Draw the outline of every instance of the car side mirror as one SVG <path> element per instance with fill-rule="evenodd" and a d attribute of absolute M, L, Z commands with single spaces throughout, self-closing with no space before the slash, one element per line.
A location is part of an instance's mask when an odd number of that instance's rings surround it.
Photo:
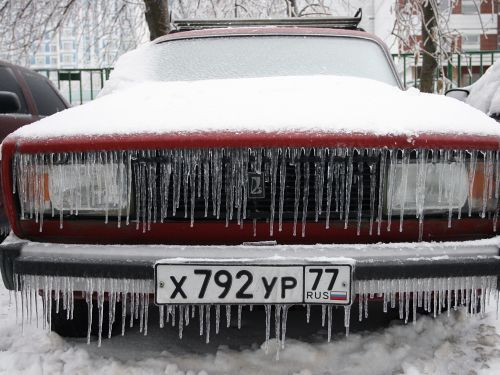
<path fill-rule="evenodd" d="M 495 113 L 497 112 L 493 113 L 489 116 L 498 122 L 500 122 L 500 113 Z"/>
<path fill-rule="evenodd" d="M 0 91 L 0 113 L 14 113 L 18 112 L 21 106 L 20 103 L 19 97 L 15 93 L 7 91 Z"/>
<path fill-rule="evenodd" d="M 465 89 L 455 88 L 456 89 L 451 89 L 447 91 L 446 90 L 445 96 L 454 98 L 461 101 L 465 101 L 470 93 L 469 90 Z"/>

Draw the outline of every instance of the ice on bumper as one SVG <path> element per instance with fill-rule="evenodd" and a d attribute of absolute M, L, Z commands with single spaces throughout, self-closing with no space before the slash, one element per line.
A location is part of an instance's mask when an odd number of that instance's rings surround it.
<path fill-rule="evenodd" d="M 237 271 L 246 270 L 257 278 L 267 277 L 268 290 L 274 277 L 291 275 L 270 272 L 262 274 L 254 273 L 250 264 L 266 265 L 272 269 L 283 264 L 318 269 L 317 264 L 353 264 L 346 256 L 356 258 L 354 266 L 374 262 L 374 253 L 379 259 L 402 259 L 404 253 L 408 261 L 426 260 L 439 263 L 447 259 L 464 259 L 472 262 L 471 254 L 481 254 L 475 257 L 498 257 L 498 239 L 447 243 L 299 246 L 193 246 L 181 248 L 177 246 L 107 246 L 105 253 L 100 246 L 82 245 L 51 245 L 28 243 L 24 256 L 32 258 L 43 257 L 44 252 L 60 260 L 68 253 L 77 261 L 80 253 L 85 253 L 85 258 L 112 257 L 115 252 L 133 262 L 139 259 L 157 259 L 150 265 L 166 263 L 179 265 L 182 270 L 164 274 L 165 278 L 174 275 L 177 285 L 186 274 L 186 265 L 194 276 L 193 265 L 202 264 L 199 268 L 212 271 L 206 291 L 213 298 L 204 302 L 199 299 L 193 299 L 184 304 L 173 301 L 159 307 L 159 325 L 172 324 L 177 326 L 181 338 L 185 325 L 198 324 L 200 334 L 208 342 L 211 335 L 222 332 L 236 313 L 240 323 L 241 314 L 253 308 L 249 303 L 217 302 L 218 297 L 228 289 L 228 295 L 239 292 L 248 279 L 243 275 L 233 292 L 228 286 L 228 274 L 216 276 L 217 271 L 228 271 L 235 282 Z M 464 306 L 467 312 L 473 314 L 484 311 L 485 304 L 497 301 L 497 269 L 490 274 L 479 276 L 408 277 L 369 279 L 354 279 L 351 290 L 353 303 L 358 307 L 359 316 L 351 316 L 351 304 L 344 305 L 344 324 L 348 333 L 351 319 L 366 319 L 373 301 L 378 300 L 380 308 L 386 311 L 397 308 L 400 318 L 406 322 L 415 321 L 417 309 L 421 308 L 436 316 L 448 310 Z M 103 306 L 105 299 L 110 302 L 109 319 L 112 323 L 117 316 L 125 317 L 122 322 L 122 333 L 126 325 L 135 325 L 146 334 L 153 294 L 158 287 L 152 280 L 97 277 L 77 277 L 34 275 L 20 272 L 16 277 L 17 287 L 17 303 L 21 321 L 25 322 L 36 318 L 37 309 L 35 303 L 37 291 L 42 290 L 45 322 L 54 302 L 59 313 L 70 319 L 74 298 L 85 298 L 89 307 L 89 318 L 93 308 L 100 312 L 99 324 L 102 323 Z M 290 308 L 304 309 L 304 319 L 308 321 L 321 317 L 322 323 L 327 329 L 327 337 L 331 339 L 333 319 L 332 309 L 334 305 L 328 302 L 320 307 L 306 301 L 271 300 L 267 302 L 261 299 L 256 303 L 263 306 L 266 313 L 266 330 L 263 334 L 267 341 L 271 336 L 271 320 L 277 330 L 273 333 L 283 346 L 285 344 L 287 313 Z M 318 289 L 328 289 L 333 276 L 323 268 L 323 276 L 328 276 L 318 284 Z M 195 285 L 194 298 L 198 298 L 206 273 L 198 276 L 200 285 Z M 313 285 L 319 272 L 313 271 L 311 281 Z M 172 281 L 169 296 L 177 289 Z M 321 311 L 321 315 L 311 313 L 312 309 Z M 228 264 L 238 265 L 233 271 Z M 242 293 L 250 293 L 254 290 L 249 288 Z M 83 246 L 85 251 L 78 251 L 78 246 Z M 278 287 L 275 291 L 280 295 L 282 289 Z M 277 278 L 275 287 L 282 283 Z M 184 293 L 188 294 L 187 289 L 181 288 Z M 215 264 L 220 268 L 209 268 Z M 289 287 L 294 283 L 284 283 Z M 156 282 L 165 281 L 157 278 Z M 339 287 L 334 284 L 334 291 Z"/>
<path fill-rule="evenodd" d="M 150 295 L 153 291 L 152 282 L 144 280 L 79 278 L 46 276 L 21 275 L 16 278 L 20 292 L 15 293 L 19 319 L 22 324 L 40 321 L 37 292 L 42 291 L 42 321 L 45 328 L 50 329 L 50 312 L 55 302 L 58 314 L 66 314 L 67 319 L 73 319 L 72 309 L 74 298 L 74 291 L 83 289 L 82 297 L 86 299 L 89 309 L 88 341 L 90 344 L 90 327 L 92 323 L 92 309 L 97 309 L 99 313 L 99 330 L 98 345 L 101 345 L 101 337 L 106 334 L 111 337 L 112 323 L 108 333 L 102 331 L 104 304 L 106 297 L 110 304 L 109 313 L 109 321 L 114 323 L 116 314 L 122 314 L 122 335 L 125 331 L 126 319 L 128 315 L 130 328 L 138 319 L 139 331 L 147 335 Z M 473 314 L 485 312 L 484 308 L 493 298 L 498 304 L 497 283 L 497 276 L 484 277 L 465 277 L 361 281 L 355 282 L 355 292 L 358 296 L 359 308 L 359 319 L 368 318 L 368 308 L 370 300 L 382 298 L 384 312 L 394 308 L 399 309 L 399 317 L 406 322 L 411 318 L 415 323 L 418 307 L 435 315 L 465 306 L 467 313 Z M 210 329 L 215 319 L 216 335 L 221 331 L 221 320 L 225 317 L 226 328 L 231 325 L 231 311 L 237 311 L 239 327 L 243 308 L 252 310 L 252 305 L 191 304 L 181 305 L 159 305 L 159 322 L 160 328 L 169 323 L 178 326 L 180 339 L 182 337 L 184 325 L 192 324 L 197 310 L 200 336 L 204 335 L 207 343 L 210 339 Z M 270 327 L 271 315 L 274 310 L 276 337 L 283 347 L 285 342 L 287 312 L 292 304 L 265 304 L 266 324 L 265 338 L 267 347 L 270 336 Z M 332 305 L 322 305 L 322 325 L 327 325 L 328 342 L 331 338 L 332 322 Z M 347 304 L 344 308 L 344 324 L 348 335 L 351 316 L 351 306 Z M 311 305 L 305 305 L 305 318 L 309 323 L 310 317 Z M 121 302 L 121 310 L 117 309 L 116 304 Z"/>

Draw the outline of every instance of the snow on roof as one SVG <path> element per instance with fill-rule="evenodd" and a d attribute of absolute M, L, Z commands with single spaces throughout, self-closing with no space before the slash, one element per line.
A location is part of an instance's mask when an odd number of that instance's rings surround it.
<path fill-rule="evenodd" d="M 468 88 L 470 93 L 466 100 L 467 103 L 489 115 L 500 113 L 500 60 L 498 60 L 487 70 L 481 78 Z"/>
<path fill-rule="evenodd" d="M 12 135 L 31 138 L 49 138 L 71 136 L 121 135 L 141 133 L 154 134 L 197 132 L 321 132 L 361 133 L 379 135 L 461 134 L 500 136 L 500 125 L 478 110 L 454 99 L 436 95 L 421 93 L 414 89 L 403 91 L 395 87 L 376 81 L 360 78 L 340 76 L 302 76 L 172 82 L 155 82 L 149 81 L 133 84 L 80 106 L 63 111 L 17 130 Z"/>

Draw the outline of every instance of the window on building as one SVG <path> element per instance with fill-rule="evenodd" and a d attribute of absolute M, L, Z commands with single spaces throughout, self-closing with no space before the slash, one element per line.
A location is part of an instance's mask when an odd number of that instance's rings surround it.
<path fill-rule="evenodd" d="M 50 56 L 46 55 L 48 56 L 45 56 L 45 63 L 46 65 L 50 65 Z"/>
<path fill-rule="evenodd" d="M 45 78 L 36 73 L 28 72 L 23 72 L 24 78 L 33 96 L 39 114 L 43 116 L 48 116 L 65 109 L 66 107 L 64 103 L 52 87 Z"/>
<path fill-rule="evenodd" d="M 480 49 L 480 35 L 478 34 L 466 34 L 462 35 L 462 49 L 465 50 L 476 50 Z"/>
<path fill-rule="evenodd" d="M 64 27 L 62 31 L 62 35 L 65 37 L 69 37 L 73 36 L 73 28 L 69 27 Z"/>
<path fill-rule="evenodd" d="M 15 93 L 18 97 L 20 102 L 20 108 L 17 113 L 28 113 L 25 99 L 21 89 L 14 75 L 14 74 L 10 68 L 4 66 L 0 66 L 0 91 L 6 91 Z"/>
<path fill-rule="evenodd" d="M 73 55 L 71 54 L 63 54 L 62 57 L 62 62 L 65 64 L 72 64 L 74 62 Z"/>
<path fill-rule="evenodd" d="M 478 9 L 480 2 L 479 0 L 477 3 L 473 0 L 462 0 L 461 9 L 462 14 L 476 14 L 478 13 Z"/>

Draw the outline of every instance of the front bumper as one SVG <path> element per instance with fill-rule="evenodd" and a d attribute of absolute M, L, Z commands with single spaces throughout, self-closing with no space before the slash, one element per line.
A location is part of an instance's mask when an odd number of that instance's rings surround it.
<path fill-rule="evenodd" d="M 491 239 L 474 241 L 429 243 L 411 243 L 364 245 L 274 245 L 251 244 L 235 246 L 225 246 L 109 245 L 68 245 L 32 242 L 9 238 L 0 246 L 0 264 L 3 281 L 7 288 L 13 290 L 15 275 L 61 276 L 95 278 L 153 280 L 154 276 L 154 264 L 161 260 L 177 262 L 230 262 L 276 264 L 283 263 L 336 262 L 340 259 L 354 261 L 354 281 L 435 278 L 443 278 L 477 276 L 500 276 L 500 236 Z"/>

